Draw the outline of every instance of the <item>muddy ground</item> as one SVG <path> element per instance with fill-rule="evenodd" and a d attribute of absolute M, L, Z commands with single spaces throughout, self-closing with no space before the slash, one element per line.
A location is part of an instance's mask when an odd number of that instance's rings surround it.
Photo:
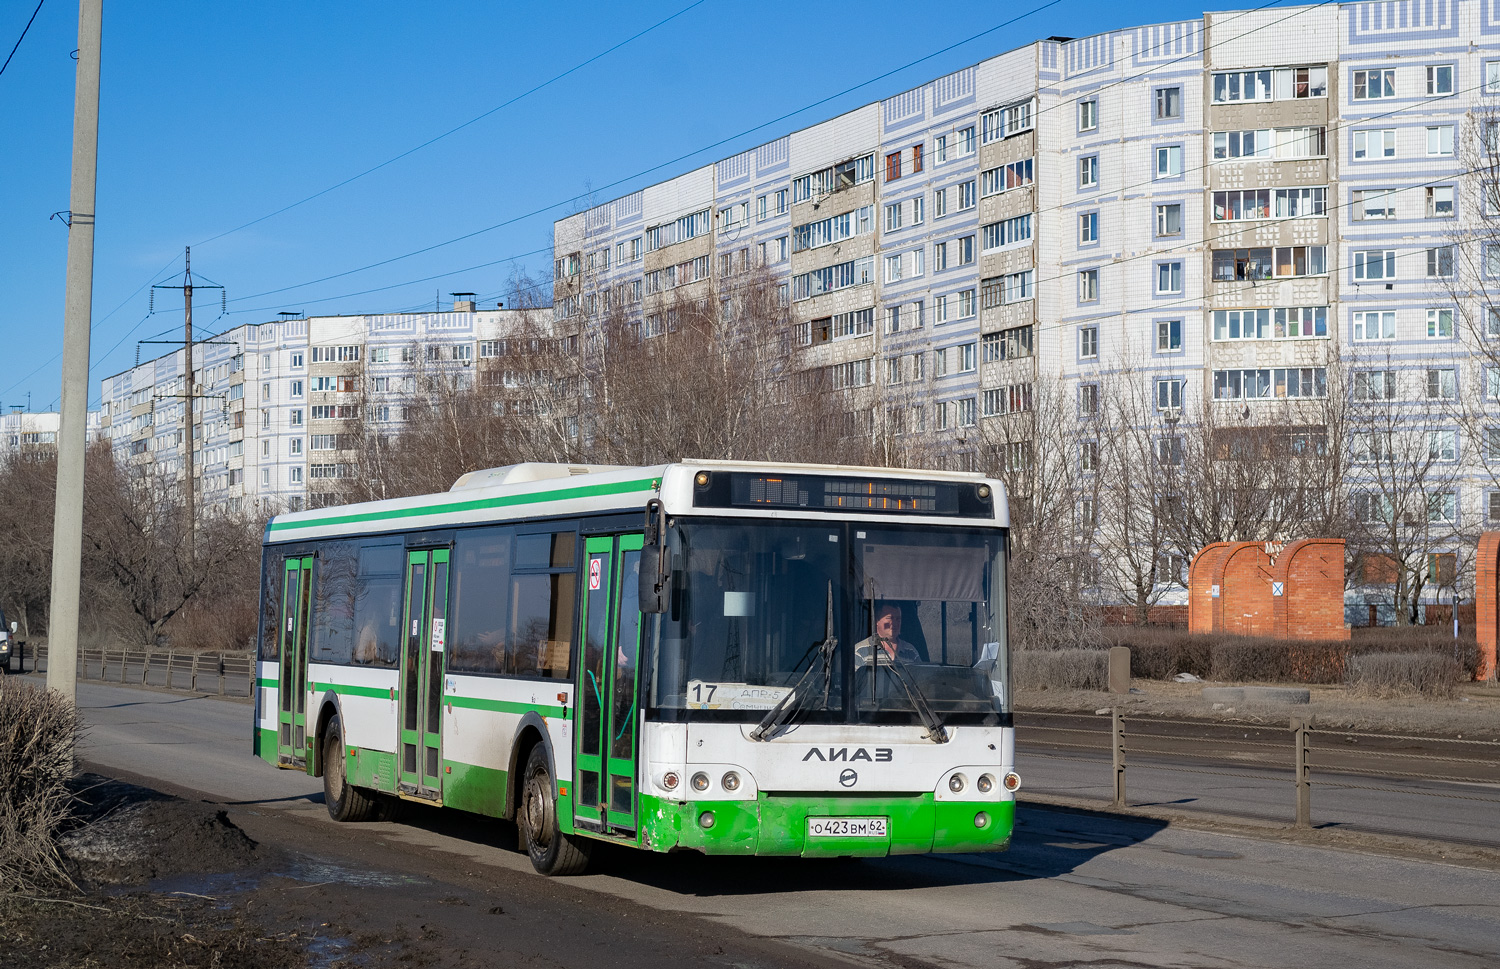
<path fill-rule="evenodd" d="M 750 936 L 694 917 L 660 912 L 541 876 L 480 866 L 464 871 L 440 854 L 391 844 L 369 826 L 310 823 L 283 812 L 181 798 L 95 775 L 83 775 L 79 782 L 79 821 L 63 840 L 78 890 L 0 893 L 0 967 L 7 969 L 175 969 L 179 967 L 241 969 L 336 966 L 386 967 L 609 966 L 669 969 L 703 966 L 774 967 L 847 965 L 778 941 Z M 455 812 L 414 809 L 402 821 L 501 847 L 514 847 L 513 827 Z M 605 856 L 605 866 L 630 863 Z"/>

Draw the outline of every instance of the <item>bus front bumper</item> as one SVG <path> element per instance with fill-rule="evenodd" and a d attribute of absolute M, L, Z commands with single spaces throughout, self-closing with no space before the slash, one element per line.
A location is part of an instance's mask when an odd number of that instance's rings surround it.
<path fill-rule="evenodd" d="M 938 801 L 933 794 L 849 798 L 832 795 L 774 795 L 761 792 L 755 800 L 677 802 L 650 796 L 641 797 L 641 845 L 656 851 L 689 849 L 711 854 L 820 857 L 877 856 L 939 852 L 977 852 L 1005 850 L 1009 845 L 1014 819 L 1014 801 Z M 833 836 L 812 834 L 809 818 L 885 818 L 885 835 Z"/>

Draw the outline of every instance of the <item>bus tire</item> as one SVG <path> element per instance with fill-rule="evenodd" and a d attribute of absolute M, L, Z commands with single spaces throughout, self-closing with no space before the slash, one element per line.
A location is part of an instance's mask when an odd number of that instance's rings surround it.
<path fill-rule="evenodd" d="M 551 876 L 581 874 L 586 870 L 592 849 L 591 842 L 562 833 L 558 822 L 556 786 L 544 747 L 540 743 L 531 750 L 524 770 L 518 818 L 519 837 L 538 873 Z"/>
<path fill-rule="evenodd" d="M 325 805 L 331 818 L 337 822 L 357 822 L 369 820 L 376 813 L 377 805 L 368 792 L 350 784 L 347 778 L 341 719 L 335 714 L 329 722 L 325 733 L 323 771 L 325 799 Z"/>

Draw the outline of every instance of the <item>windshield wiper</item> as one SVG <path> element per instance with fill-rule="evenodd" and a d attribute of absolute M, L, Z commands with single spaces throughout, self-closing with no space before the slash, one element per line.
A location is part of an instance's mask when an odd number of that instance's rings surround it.
<path fill-rule="evenodd" d="M 897 681 L 901 685 L 913 707 L 927 728 L 927 736 L 935 743 L 945 743 L 950 739 L 945 728 L 928 703 L 924 695 L 911 677 L 905 663 L 893 656 L 889 668 Z"/>
<path fill-rule="evenodd" d="M 788 693 L 784 695 L 749 734 L 750 739 L 756 741 L 767 741 L 803 707 L 804 687 L 817 665 L 809 661 L 807 668 Z M 827 592 L 824 639 L 810 647 L 809 655 L 813 649 L 818 650 L 822 660 L 823 686 L 823 701 L 825 708 L 831 688 L 832 660 L 839 642 L 834 633 L 832 584 L 830 580 Z"/>

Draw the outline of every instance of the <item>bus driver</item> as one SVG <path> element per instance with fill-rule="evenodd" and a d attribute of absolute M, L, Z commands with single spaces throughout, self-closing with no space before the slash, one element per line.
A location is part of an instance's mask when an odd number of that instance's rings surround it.
<path fill-rule="evenodd" d="M 900 638 L 902 622 L 902 612 L 900 606 L 890 602 L 881 602 L 875 608 L 874 631 L 872 635 L 855 646 L 855 658 L 857 666 L 888 665 L 894 662 L 905 664 L 922 663 L 921 656 L 914 645 Z"/>

